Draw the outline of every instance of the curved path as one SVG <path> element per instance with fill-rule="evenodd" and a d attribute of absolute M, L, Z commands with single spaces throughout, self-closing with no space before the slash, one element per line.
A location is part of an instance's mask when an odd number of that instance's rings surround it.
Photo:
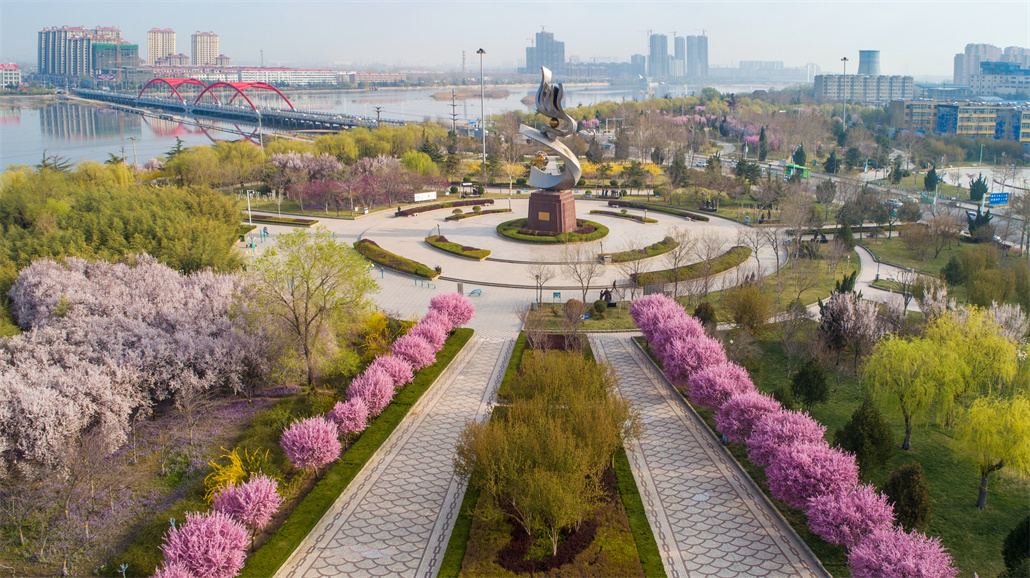
<path fill-rule="evenodd" d="M 465 490 L 465 485 L 453 476 L 452 459 L 458 437 L 468 420 L 482 420 L 487 416 L 508 363 L 516 334 L 499 332 L 477 332 L 458 356 L 428 390 L 354 479 L 277 573 L 276 578 L 349 576 L 433 576 L 438 572 Z"/>
<path fill-rule="evenodd" d="M 590 336 L 590 343 L 598 359 L 605 359 L 615 370 L 620 394 L 634 404 L 643 417 L 644 430 L 641 439 L 627 448 L 633 473 L 645 505 L 646 514 L 654 533 L 668 576 L 675 578 L 702 576 L 806 576 L 829 576 L 826 571 L 807 547 L 729 454 L 632 340 L 631 334 L 595 335 Z"/>

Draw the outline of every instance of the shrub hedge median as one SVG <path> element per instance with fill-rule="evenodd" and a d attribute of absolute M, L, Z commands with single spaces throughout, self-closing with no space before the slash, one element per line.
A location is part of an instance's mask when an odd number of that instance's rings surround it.
<path fill-rule="evenodd" d="M 440 274 L 425 265 L 385 250 L 369 239 L 363 239 L 354 243 L 353 248 L 372 262 L 391 269 L 429 279 L 433 279 Z"/>
<path fill-rule="evenodd" d="M 563 233 L 556 235 L 546 232 L 527 229 L 528 220 L 523 218 L 504 222 L 497 226 L 497 230 L 500 235 L 516 240 L 540 243 L 556 244 L 563 243 L 586 242 L 597 240 L 606 237 L 610 229 L 598 223 L 577 218 L 577 231 Z"/>
<path fill-rule="evenodd" d="M 435 235 L 424 238 L 428 245 L 441 250 L 461 257 L 478 260 L 481 260 L 490 255 L 491 251 L 463 245 L 448 241 L 446 237 L 442 235 Z"/>
<path fill-rule="evenodd" d="M 750 248 L 737 246 L 709 261 L 714 262 L 709 274 L 713 275 L 731 269 L 749 258 L 752 252 Z M 640 285 L 645 285 L 660 282 L 674 282 L 674 269 L 648 272 L 635 275 L 633 280 Z M 702 274 L 703 265 L 707 262 L 703 261 L 678 268 L 680 273 L 679 280 L 682 281 L 698 277 Z"/>

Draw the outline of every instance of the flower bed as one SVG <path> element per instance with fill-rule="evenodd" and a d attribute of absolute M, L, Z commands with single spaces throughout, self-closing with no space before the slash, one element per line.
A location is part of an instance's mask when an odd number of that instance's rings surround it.
<path fill-rule="evenodd" d="M 254 223 L 288 225 L 297 226 L 310 227 L 318 223 L 318 220 L 312 219 L 276 216 L 255 216 L 251 217 L 244 217 L 244 221 L 250 220 Z"/>
<path fill-rule="evenodd" d="M 853 455 L 829 446 L 824 438 L 825 428 L 806 413 L 786 411 L 774 399 L 757 391 L 745 370 L 727 361 L 720 344 L 705 335 L 702 325 L 673 300 L 663 295 L 652 295 L 633 302 L 630 312 L 672 382 L 687 389 L 691 402 L 715 411 L 716 429 L 730 441 L 746 443 L 749 461 L 765 468 L 769 490 L 773 497 L 806 512 L 809 526 L 814 533 L 828 542 L 845 546 L 849 551 L 849 566 L 852 576 L 860 578 L 879 576 L 953 578 L 958 572 L 939 539 L 894 527 L 893 507 L 873 487 L 859 482 L 858 467 Z"/>
<path fill-rule="evenodd" d="M 481 260 L 490 255 L 491 251 L 484 249 L 480 249 L 451 242 L 441 235 L 435 235 L 424 238 L 429 245 L 446 252 L 470 259 Z"/>
<path fill-rule="evenodd" d="M 456 221 L 464 219 L 488 214 L 507 213 L 513 212 L 511 209 L 492 209 L 476 212 L 464 213 L 452 215 L 445 218 L 445 221 Z"/>
<path fill-rule="evenodd" d="M 665 237 L 663 240 L 643 248 L 639 249 L 623 251 L 610 254 L 613 263 L 626 262 L 658 256 L 666 253 L 677 247 L 679 243 L 670 237 Z"/>
<path fill-rule="evenodd" d="M 625 213 L 620 213 L 612 211 L 596 210 L 590 210 L 589 214 L 597 214 L 626 219 L 633 220 L 643 223 L 657 223 L 658 221 L 650 218 L 646 218 L 642 216 Z"/>
<path fill-rule="evenodd" d="M 363 239 L 354 243 L 354 249 L 371 261 L 384 267 L 429 279 L 433 279 L 440 274 L 425 265 L 385 250 L 380 247 L 373 241 L 369 239 Z"/>
<path fill-rule="evenodd" d="M 427 205 L 410 207 L 406 209 L 398 209 L 395 216 L 409 216 L 430 211 L 448 208 L 467 206 L 485 205 L 494 203 L 494 199 L 475 199 L 471 200 L 461 200 L 438 203 Z"/>
<path fill-rule="evenodd" d="M 528 219 L 517 219 L 507 221 L 497 226 L 497 230 L 500 235 L 516 240 L 540 243 L 549 243 L 553 244 L 562 243 L 587 242 L 597 240 L 606 236 L 610 229 L 598 223 L 577 218 L 577 231 L 554 235 L 549 232 L 527 229 Z"/>
<path fill-rule="evenodd" d="M 625 207 L 630 208 L 645 209 L 688 218 L 696 221 L 709 222 L 709 217 L 681 209 L 665 205 L 617 200 L 608 201 L 608 205 L 612 207 Z"/>
<path fill-rule="evenodd" d="M 713 275 L 731 269 L 749 258 L 752 252 L 751 248 L 736 246 L 710 261 L 714 262 L 708 274 Z M 630 276 L 639 286 L 659 282 L 672 282 L 674 279 L 675 269 L 662 270 L 642 273 Z M 703 265 L 707 262 L 700 262 L 678 268 L 680 281 L 697 277 L 703 274 Z"/>

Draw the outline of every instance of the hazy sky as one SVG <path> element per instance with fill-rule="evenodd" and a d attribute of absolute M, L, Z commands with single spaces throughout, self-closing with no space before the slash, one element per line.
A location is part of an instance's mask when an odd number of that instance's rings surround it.
<path fill-rule="evenodd" d="M 360 1 L 332 0 L 296 2 L 250 0 L 164 1 L 157 0 L 97 1 L 0 0 L 0 60 L 35 64 L 37 32 L 45 26 L 120 26 L 125 39 L 139 44 L 145 58 L 147 30 L 154 27 L 175 29 L 178 51 L 189 54 L 189 35 L 199 30 L 219 33 L 221 52 L 231 57 L 234 64 L 257 65 L 262 48 L 266 65 L 346 68 L 371 65 L 392 66 L 443 65 L 458 70 L 465 49 L 470 71 L 479 67 L 476 49 L 484 47 L 486 70 L 512 69 L 524 58 L 528 40 L 543 26 L 566 44 L 566 56 L 577 56 L 586 61 L 598 56 L 623 61 L 634 53 L 647 54 L 647 30 L 668 34 L 671 53 L 673 32 L 683 36 L 708 32 L 710 66 L 735 66 L 741 60 L 782 60 L 788 67 L 813 62 L 829 73 L 841 70 L 841 56 L 849 57 L 849 71 L 857 70 L 858 50 L 881 50 L 881 72 L 917 76 L 951 76 L 954 56 L 969 42 L 1030 47 L 1030 0 L 928 1 L 815 0 L 804 2 L 763 1 L 589 1 L 523 2 Z"/>

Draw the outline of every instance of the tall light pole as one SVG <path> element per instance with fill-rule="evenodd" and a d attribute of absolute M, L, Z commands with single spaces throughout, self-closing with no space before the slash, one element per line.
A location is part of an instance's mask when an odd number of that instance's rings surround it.
<path fill-rule="evenodd" d="M 483 48 L 479 48 L 476 53 L 480 55 L 481 67 L 481 111 L 480 128 L 482 132 L 482 166 L 484 186 L 484 192 L 485 194 L 486 178 L 486 140 L 485 117 L 485 81 L 483 65 L 483 59 L 486 52 Z"/>
<path fill-rule="evenodd" d="M 843 63 L 843 79 L 842 83 L 843 105 L 843 110 L 842 114 L 843 122 L 843 129 L 845 133 L 847 129 L 846 106 L 847 91 L 846 76 L 846 65 L 848 58 L 843 56 L 841 60 Z"/>

